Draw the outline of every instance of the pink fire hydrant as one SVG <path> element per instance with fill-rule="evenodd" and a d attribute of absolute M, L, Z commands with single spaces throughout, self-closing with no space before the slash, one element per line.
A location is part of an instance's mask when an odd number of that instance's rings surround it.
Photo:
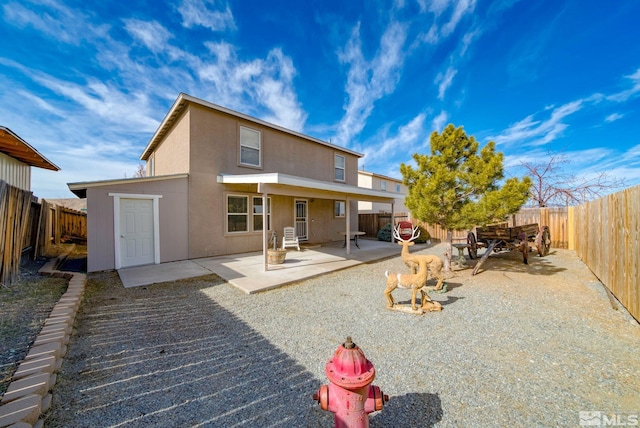
<path fill-rule="evenodd" d="M 335 352 L 332 359 L 326 365 L 325 372 L 330 384 L 321 386 L 317 393 L 313 394 L 313 399 L 317 400 L 323 410 L 329 410 L 335 414 L 335 428 L 344 428 L 369 427 L 368 414 L 382 409 L 385 402 L 389 400 L 388 396 L 383 394 L 379 387 L 371 384 L 375 376 L 375 369 L 373 365 L 365 356 L 362 350 L 352 341 L 351 337 L 347 337 L 346 342 L 339 346 Z"/>

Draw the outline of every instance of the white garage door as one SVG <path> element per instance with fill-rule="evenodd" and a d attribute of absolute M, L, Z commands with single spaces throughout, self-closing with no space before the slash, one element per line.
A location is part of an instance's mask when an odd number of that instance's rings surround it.
<path fill-rule="evenodd" d="M 135 266 L 154 263 L 154 247 L 153 200 L 149 199 L 132 199 L 122 198 L 120 201 L 120 249 L 121 267 Z"/>

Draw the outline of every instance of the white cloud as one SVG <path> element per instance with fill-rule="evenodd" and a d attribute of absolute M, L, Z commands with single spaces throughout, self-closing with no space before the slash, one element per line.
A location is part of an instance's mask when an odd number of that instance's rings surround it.
<path fill-rule="evenodd" d="M 353 30 L 350 38 L 345 47 L 338 55 L 341 62 L 350 66 L 347 76 L 346 91 L 348 98 L 345 108 L 345 114 L 338 126 L 337 134 L 335 138 L 338 145 L 349 146 L 352 142 L 352 138 L 360 133 L 364 127 L 367 119 L 372 112 L 375 101 L 392 92 L 397 84 L 404 60 L 404 54 L 402 50 L 406 37 L 407 27 L 397 22 L 392 22 L 387 28 L 381 38 L 380 45 L 375 57 L 371 61 L 367 61 L 362 52 L 359 23 Z"/>
<path fill-rule="evenodd" d="M 623 102 L 639 94 L 640 94 L 640 67 L 632 74 L 624 77 L 631 81 L 631 88 L 609 95 L 607 98 L 612 101 L 617 102 Z"/>
<path fill-rule="evenodd" d="M 33 78 L 38 83 L 56 93 L 65 96 L 100 117 L 109 121 L 111 125 L 130 127 L 139 131 L 154 131 L 159 122 L 148 114 L 147 105 L 147 95 L 143 93 L 126 94 L 117 88 L 94 79 L 89 80 L 86 85 L 82 85 L 67 81 L 63 81 L 41 73 L 34 73 Z"/>
<path fill-rule="evenodd" d="M 465 16 L 474 12 L 476 0 L 434 0 L 430 1 L 424 0 L 418 0 L 421 13 L 429 12 L 435 14 L 435 21 L 430 27 L 427 33 L 418 36 L 418 39 L 433 44 L 439 43 L 440 39 L 448 37 L 456 28 Z M 438 26 L 438 21 L 446 21 Z M 450 11 L 450 15 L 445 14 Z"/>
<path fill-rule="evenodd" d="M 453 67 L 449 67 L 444 74 L 440 73 L 436 77 L 435 81 L 438 85 L 438 99 L 443 100 L 445 95 L 446 90 L 450 87 L 457 72 Z"/>
<path fill-rule="evenodd" d="M 297 131 L 302 131 L 307 117 L 298 100 L 294 88 L 294 79 L 297 73 L 292 61 L 279 49 L 272 49 L 265 60 L 259 59 L 243 62 L 238 58 L 235 48 L 227 43 L 206 43 L 206 45 L 213 57 L 191 58 L 197 77 L 205 86 L 210 85 L 205 92 L 210 96 L 204 97 L 222 105 L 256 116 L 273 123 Z"/>
<path fill-rule="evenodd" d="M 623 114 L 617 113 L 613 113 L 605 117 L 605 122 L 609 122 L 608 123 L 616 121 L 623 118 L 624 116 Z"/>
<path fill-rule="evenodd" d="M 422 113 L 415 117 L 408 124 L 399 127 L 397 134 L 386 138 L 379 144 L 368 144 L 364 151 L 364 162 L 377 165 L 381 164 L 385 164 L 387 159 L 394 157 L 398 151 L 406 151 L 411 152 L 416 149 L 417 143 L 424 134 L 424 126 L 426 115 Z"/>
<path fill-rule="evenodd" d="M 187 28 L 195 26 L 201 26 L 216 31 L 232 30 L 236 28 L 233 15 L 228 5 L 216 7 L 218 2 L 214 0 L 184 0 L 178 7 L 178 11 L 181 15 L 183 20 L 182 25 Z M 210 9 L 209 6 L 213 6 L 214 10 Z"/>
<path fill-rule="evenodd" d="M 526 147 L 546 145 L 560 137 L 569 125 L 563 121 L 583 109 L 600 105 L 605 100 L 617 103 L 625 102 L 640 93 L 640 68 L 632 74 L 624 77 L 631 81 L 630 88 L 610 95 L 604 95 L 600 93 L 595 93 L 587 97 L 570 102 L 556 108 L 552 106 L 545 107 L 544 114 L 549 114 L 546 119 L 534 119 L 534 115 L 530 115 L 511 125 L 499 134 L 487 139 L 494 140 L 497 144 L 516 145 Z M 622 114 L 614 113 L 606 116 L 605 121 L 609 123 L 622 118 Z"/>
<path fill-rule="evenodd" d="M 135 39 L 154 52 L 159 52 L 163 51 L 168 41 L 172 36 L 169 31 L 156 21 L 149 22 L 136 19 L 125 19 L 124 22 L 126 31 Z"/>
<path fill-rule="evenodd" d="M 461 0 L 454 2 L 455 6 L 452 13 L 450 20 L 446 24 L 442 26 L 442 35 L 446 37 L 453 32 L 458 24 L 462 19 L 465 15 L 473 12 L 475 8 L 475 0 Z"/>
<path fill-rule="evenodd" d="M 433 119 L 432 124 L 432 130 L 435 131 L 442 132 L 448 119 L 448 115 L 446 111 L 442 111 Z"/>
<path fill-rule="evenodd" d="M 71 45 L 79 45 L 83 40 L 104 37 L 109 30 L 109 26 L 102 24 L 89 24 L 90 17 L 78 10 L 71 9 L 57 2 L 48 1 L 46 2 L 39 2 L 31 7 L 22 3 L 13 2 L 3 5 L 4 19 L 5 23 L 21 27 L 29 26 L 49 37 Z M 35 3 L 27 1 L 26 3 Z"/>
<path fill-rule="evenodd" d="M 581 109 L 583 104 L 583 100 L 578 100 L 564 105 L 554 109 L 548 109 L 544 112 L 551 110 L 551 114 L 544 120 L 534 120 L 533 114 L 515 123 L 498 135 L 490 137 L 487 140 L 493 140 L 497 144 L 527 146 L 537 146 L 544 145 L 558 138 L 567 127 L 568 125 L 563 123 L 563 119 L 573 114 Z"/>

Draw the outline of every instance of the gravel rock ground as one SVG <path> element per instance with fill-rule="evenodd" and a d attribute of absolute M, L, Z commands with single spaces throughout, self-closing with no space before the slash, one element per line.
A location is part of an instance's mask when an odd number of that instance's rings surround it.
<path fill-rule="evenodd" d="M 443 304 L 443 311 L 418 316 L 385 309 L 383 271 L 407 271 L 399 257 L 340 271 L 260 294 L 246 295 L 214 276 L 124 290 L 114 272 L 90 274 L 85 298 L 44 426 L 54 427 L 187 427 L 230 427 L 234 426 L 333 427 L 333 414 L 321 410 L 311 396 L 327 381 L 323 368 L 338 346 L 350 335 L 376 367 L 375 383 L 391 398 L 382 411 L 370 414 L 371 427 L 413 427 L 580 426 L 580 412 L 599 411 L 630 421 L 640 413 L 640 326 L 623 308 L 614 309 L 603 287 L 572 251 L 555 249 L 547 258 L 532 256 L 527 267 L 516 253 L 493 254 L 480 274 L 471 277 L 471 269 L 458 270 L 447 281 L 448 293 L 431 295 Z M 421 254 L 442 254 L 444 246 L 414 247 Z M 400 303 L 409 304 L 410 293 L 399 289 L 393 294 Z"/>

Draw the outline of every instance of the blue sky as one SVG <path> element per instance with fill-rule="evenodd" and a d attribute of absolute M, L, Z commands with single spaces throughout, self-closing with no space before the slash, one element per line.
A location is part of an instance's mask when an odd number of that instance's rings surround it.
<path fill-rule="evenodd" d="M 563 152 L 569 161 L 564 170 L 576 175 L 606 173 L 611 177 L 624 178 L 629 186 L 640 182 L 640 1 L 474 0 L 321 1 L 185 0 L 166 1 L 146 0 L 111 1 L 3 0 L 0 4 L 0 125 L 10 128 L 63 170 L 56 172 L 34 169 L 31 184 L 36 196 L 47 198 L 73 197 L 65 183 L 132 177 L 140 163 L 139 156 L 180 91 L 365 154 L 361 162 L 368 171 L 399 178 L 399 163 L 410 162 L 413 153 L 429 154 L 429 135 L 450 123 L 462 127 L 482 144 L 492 140 L 505 155 L 505 174 L 523 176 L 522 162 L 544 161 L 551 153 Z"/>

